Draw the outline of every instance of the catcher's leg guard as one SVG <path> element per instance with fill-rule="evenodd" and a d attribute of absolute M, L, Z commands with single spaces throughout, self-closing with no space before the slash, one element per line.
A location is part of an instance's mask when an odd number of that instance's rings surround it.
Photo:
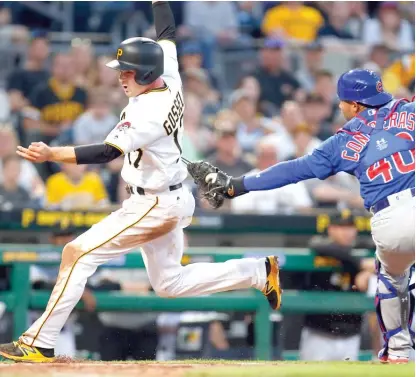
<path fill-rule="evenodd" d="M 379 260 L 376 261 L 377 269 L 378 283 L 375 301 L 378 320 L 383 336 L 384 341 L 384 345 L 378 356 L 382 362 L 389 362 L 389 357 L 400 358 L 404 360 L 409 358 L 411 348 L 414 347 L 413 338 L 409 330 L 413 315 L 414 305 L 411 305 L 411 298 L 409 292 L 409 287 L 410 269 L 407 270 L 403 276 L 391 276 L 386 270 Z"/>

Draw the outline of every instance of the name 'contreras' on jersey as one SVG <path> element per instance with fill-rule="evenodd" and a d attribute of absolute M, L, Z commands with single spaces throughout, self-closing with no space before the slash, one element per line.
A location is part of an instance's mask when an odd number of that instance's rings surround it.
<path fill-rule="evenodd" d="M 164 51 L 164 72 L 161 76 L 165 83 L 166 87 L 148 91 L 136 97 L 129 99 L 129 104 L 121 111 L 120 121 L 107 137 L 104 142 L 117 148 L 125 155 L 121 176 L 127 184 L 144 188 L 150 192 L 158 192 L 167 190 L 170 186 L 180 183 L 187 177 L 187 171 L 185 165 L 181 162 L 182 140 L 184 130 L 183 119 L 185 106 L 182 90 L 182 83 L 179 73 L 176 46 L 172 41 L 162 40 L 158 42 Z"/>

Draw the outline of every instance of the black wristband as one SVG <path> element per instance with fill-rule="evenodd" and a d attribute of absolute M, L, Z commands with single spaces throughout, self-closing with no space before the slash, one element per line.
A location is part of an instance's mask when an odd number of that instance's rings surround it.
<path fill-rule="evenodd" d="M 237 178 L 233 177 L 232 177 L 228 186 L 227 193 L 228 198 L 233 198 L 244 194 L 248 192 L 245 187 L 244 184 L 244 176 L 242 176 Z"/>

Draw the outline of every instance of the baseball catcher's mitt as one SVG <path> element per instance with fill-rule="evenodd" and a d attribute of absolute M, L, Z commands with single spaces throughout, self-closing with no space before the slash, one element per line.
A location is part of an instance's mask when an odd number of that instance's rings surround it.
<path fill-rule="evenodd" d="M 226 174 L 221 172 L 218 168 L 207 162 L 204 161 L 192 162 L 185 160 L 184 161 L 187 165 L 187 169 L 189 173 L 193 178 L 196 185 L 198 189 L 198 193 L 202 198 L 206 199 L 211 207 L 215 209 L 221 207 L 225 199 L 225 195 L 219 190 L 219 186 L 225 186 L 225 181 L 223 185 L 219 185 L 216 180 L 212 181 L 210 179 L 206 179 L 209 174 L 213 174 L 218 175 L 216 173 L 224 174 L 227 178 Z"/>

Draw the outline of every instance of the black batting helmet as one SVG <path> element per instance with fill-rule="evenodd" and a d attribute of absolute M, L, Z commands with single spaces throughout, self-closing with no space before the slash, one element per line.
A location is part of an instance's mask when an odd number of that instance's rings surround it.
<path fill-rule="evenodd" d="M 140 37 L 135 37 L 123 41 L 117 50 L 116 59 L 106 64 L 107 67 L 121 71 L 126 70 L 131 70 L 136 72 L 136 82 L 141 85 L 146 85 L 150 84 L 163 74 L 164 69 L 163 50 L 159 44 L 151 39 Z"/>

